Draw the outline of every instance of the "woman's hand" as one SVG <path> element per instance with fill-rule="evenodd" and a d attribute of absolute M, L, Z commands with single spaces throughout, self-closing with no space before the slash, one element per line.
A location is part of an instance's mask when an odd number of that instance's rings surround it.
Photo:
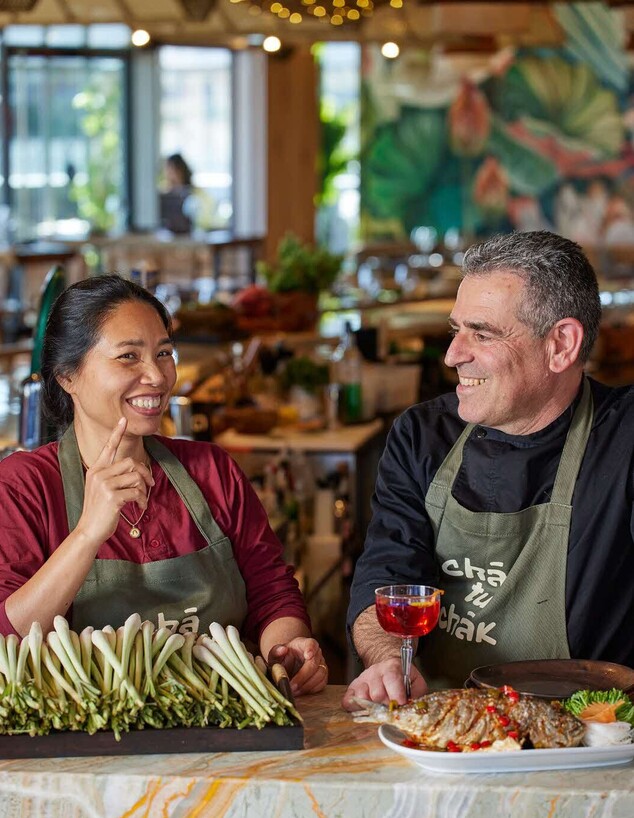
<path fill-rule="evenodd" d="M 283 664 L 291 680 L 291 689 L 294 695 L 300 695 L 319 692 L 326 686 L 328 679 L 328 669 L 318 642 L 313 637 L 298 636 L 283 644 L 277 644 L 271 648 L 268 657 L 269 666 L 275 663 Z"/>
<path fill-rule="evenodd" d="M 401 662 L 400 658 L 394 657 L 369 666 L 350 684 L 342 700 L 342 707 L 347 710 L 358 710 L 361 706 L 353 701 L 354 697 L 374 702 L 387 704 L 391 699 L 402 705 L 406 703 L 406 697 Z M 410 677 L 411 681 L 411 695 L 412 699 L 420 697 L 427 692 L 427 684 L 417 668 L 412 665 Z"/>
<path fill-rule="evenodd" d="M 121 418 L 95 462 L 86 472 L 86 476 L 83 511 L 77 526 L 76 530 L 93 544 L 100 545 L 112 535 L 117 527 L 121 508 L 128 502 L 135 502 L 141 510 L 146 509 L 148 490 L 154 483 L 151 471 L 145 465 L 129 457 L 115 462 L 116 455 L 127 426 L 126 418 Z"/>

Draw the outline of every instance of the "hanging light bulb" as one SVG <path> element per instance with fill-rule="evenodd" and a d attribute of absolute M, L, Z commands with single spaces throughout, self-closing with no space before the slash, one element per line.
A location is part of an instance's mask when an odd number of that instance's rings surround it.
<path fill-rule="evenodd" d="M 381 50 L 381 54 L 387 59 L 394 59 L 398 56 L 400 52 L 400 48 L 396 43 L 392 42 L 387 42 L 382 45 Z"/>
<path fill-rule="evenodd" d="M 262 46 L 263 50 L 269 53 L 274 53 L 280 50 L 281 46 L 281 42 L 279 38 L 275 36 L 269 36 L 264 39 Z"/>
<path fill-rule="evenodd" d="M 150 40 L 150 35 L 146 30 L 138 29 L 133 31 L 131 35 L 131 41 L 134 46 L 138 47 L 142 47 L 148 44 Z"/>

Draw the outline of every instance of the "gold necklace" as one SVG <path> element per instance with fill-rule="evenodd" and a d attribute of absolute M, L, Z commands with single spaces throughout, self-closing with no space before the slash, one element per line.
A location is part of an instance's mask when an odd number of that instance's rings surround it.
<path fill-rule="evenodd" d="M 146 508 L 142 510 L 140 515 L 134 523 L 126 517 L 122 511 L 119 512 L 123 520 L 131 527 L 128 533 L 133 538 L 138 538 L 141 536 L 141 532 L 138 526 L 139 523 L 142 519 L 147 509 L 149 502 L 152 486 L 150 486 L 147 493 L 146 502 Z"/>
<path fill-rule="evenodd" d="M 146 511 L 148 506 L 152 488 L 150 484 L 146 498 L 146 507 L 142 511 L 139 517 L 134 522 L 128 519 L 121 509 L 119 513 L 124 521 L 130 526 L 129 534 L 132 538 L 136 539 L 141 536 L 141 532 L 138 526 Z M 81 462 L 86 471 L 89 468 L 81 456 L 80 455 Z M 146 467 L 151 470 L 151 460 L 147 463 L 145 463 Z"/>

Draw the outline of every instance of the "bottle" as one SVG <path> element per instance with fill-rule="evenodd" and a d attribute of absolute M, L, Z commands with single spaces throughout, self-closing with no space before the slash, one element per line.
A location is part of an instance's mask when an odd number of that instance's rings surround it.
<path fill-rule="evenodd" d="M 66 287 L 66 275 L 63 267 L 55 265 L 47 274 L 42 287 L 38 314 L 33 336 L 33 349 L 31 361 L 31 374 L 21 383 L 21 394 L 19 432 L 19 442 L 21 447 L 30 450 L 56 439 L 56 429 L 47 422 L 43 415 L 42 406 L 42 382 L 40 374 L 43 342 L 46 324 L 54 302 Z"/>
<path fill-rule="evenodd" d="M 360 422 L 363 416 L 361 380 L 362 376 L 362 357 L 357 345 L 355 336 L 350 324 L 346 321 L 344 338 L 342 342 L 336 370 L 339 387 L 339 418 L 343 424 Z"/>

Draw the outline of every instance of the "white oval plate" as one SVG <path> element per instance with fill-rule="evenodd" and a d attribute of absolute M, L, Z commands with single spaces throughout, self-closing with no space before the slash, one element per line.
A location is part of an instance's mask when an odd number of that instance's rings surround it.
<path fill-rule="evenodd" d="M 624 764 L 634 759 L 634 743 L 600 747 L 586 747 L 509 751 L 505 752 L 483 752 L 459 753 L 428 751 L 404 746 L 405 734 L 393 726 L 384 724 L 379 727 L 378 734 L 381 741 L 390 749 L 402 755 L 429 772 L 441 774 L 490 773 L 526 771 L 553 770 Z"/>

